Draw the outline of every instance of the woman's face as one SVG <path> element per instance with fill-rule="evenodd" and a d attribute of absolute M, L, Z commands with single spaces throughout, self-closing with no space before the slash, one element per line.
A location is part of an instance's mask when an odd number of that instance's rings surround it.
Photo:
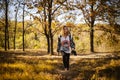
<path fill-rule="evenodd" d="M 64 34 L 67 34 L 68 32 L 68 27 L 64 27 L 63 30 Z"/>

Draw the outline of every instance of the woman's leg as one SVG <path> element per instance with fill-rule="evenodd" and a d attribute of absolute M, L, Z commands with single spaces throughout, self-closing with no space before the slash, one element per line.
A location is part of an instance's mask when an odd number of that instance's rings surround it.
<path fill-rule="evenodd" d="M 65 53 L 64 52 L 63 59 L 64 68 L 67 68 L 67 54 Z"/>
<path fill-rule="evenodd" d="M 65 69 L 69 70 L 69 64 L 70 54 L 68 53 L 64 53 L 63 57 L 63 61 L 64 67 Z"/>
<path fill-rule="evenodd" d="M 69 69 L 69 64 L 70 54 L 67 54 L 66 57 L 66 65 L 68 71 Z"/>

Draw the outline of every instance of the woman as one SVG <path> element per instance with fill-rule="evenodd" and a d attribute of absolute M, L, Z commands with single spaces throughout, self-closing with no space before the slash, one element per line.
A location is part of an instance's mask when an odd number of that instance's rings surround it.
<path fill-rule="evenodd" d="M 73 39 L 69 31 L 69 28 L 66 26 L 63 27 L 63 31 L 62 36 L 61 34 L 58 38 L 58 43 L 57 52 L 61 52 L 63 57 L 63 62 L 65 70 L 69 70 L 69 63 L 70 55 L 71 51 L 75 51 L 75 45 L 73 41 Z"/>

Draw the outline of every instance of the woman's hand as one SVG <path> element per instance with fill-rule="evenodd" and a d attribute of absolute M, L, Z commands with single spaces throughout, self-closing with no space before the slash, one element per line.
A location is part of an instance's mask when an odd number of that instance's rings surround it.
<path fill-rule="evenodd" d="M 73 48 L 70 49 L 73 51 L 75 51 L 75 49 Z"/>
<path fill-rule="evenodd" d="M 70 49 L 73 51 L 70 52 L 76 56 L 77 56 L 77 54 L 74 48 Z"/>

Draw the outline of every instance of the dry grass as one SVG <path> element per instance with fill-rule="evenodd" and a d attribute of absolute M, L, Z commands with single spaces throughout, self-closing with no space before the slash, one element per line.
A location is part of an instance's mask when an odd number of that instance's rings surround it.
<path fill-rule="evenodd" d="M 53 56 L 46 57 L 48 58 L 38 57 L 39 56 L 43 56 L 47 55 L 43 52 L 31 52 L 31 51 L 15 53 L 17 52 L 7 52 L 1 51 L 0 54 L 0 80 L 107 80 L 105 79 L 112 80 L 116 80 L 120 79 L 119 75 L 120 69 L 120 58 L 84 58 L 75 57 L 80 59 L 76 59 L 71 57 L 70 64 L 70 71 L 64 71 L 63 68 L 62 60 L 61 56 L 54 58 L 50 58 Z M 25 56 L 32 56 L 30 57 L 24 57 Z M 18 57 L 18 56 L 22 56 L 22 57 Z"/>

